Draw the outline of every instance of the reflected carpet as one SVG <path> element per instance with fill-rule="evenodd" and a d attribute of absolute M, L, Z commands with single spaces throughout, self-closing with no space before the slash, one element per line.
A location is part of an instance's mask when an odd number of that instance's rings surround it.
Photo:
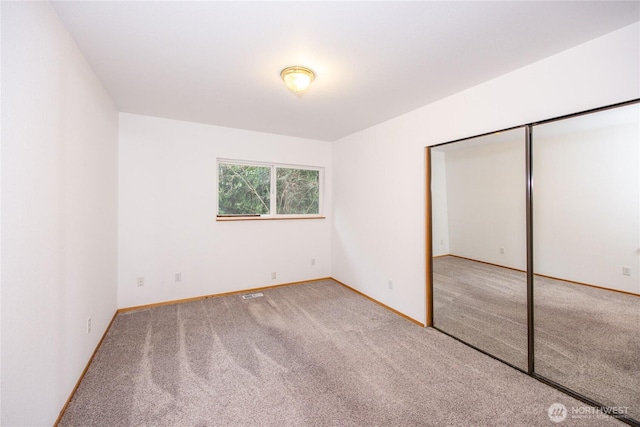
<path fill-rule="evenodd" d="M 534 277 L 535 361 L 536 373 L 607 406 L 627 408 L 625 413 L 640 421 L 640 297 L 622 293 L 539 276 Z M 453 256 L 434 258 L 434 326 L 525 370 L 527 366 L 526 276 L 523 272 Z"/>

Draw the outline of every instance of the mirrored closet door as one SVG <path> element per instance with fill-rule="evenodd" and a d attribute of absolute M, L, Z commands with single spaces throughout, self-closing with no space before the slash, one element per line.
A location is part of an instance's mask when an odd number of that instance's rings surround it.
<path fill-rule="evenodd" d="M 464 140 L 431 148 L 431 168 L 433 251 L 433 324 L 441 330 L 522 370 L 527 370 L 526 245 L 525 200 L 525 127 Z"/>
<path fill-rule="evenodd" d="M 640 420 L 640 274 L 640 105 L 635 104 L 536 125 L 532 128 L 534 264 L 535 373 L 606 406 L 629 408 L 624 411 L 633 418 Z"/>
<path fill-rule="evenodd" d="M 427 252 L 430 325 L 538 379 L 613 414 L 632 425 L 640 425 L 640 99 L 629 102 L 427 148 Z"/>

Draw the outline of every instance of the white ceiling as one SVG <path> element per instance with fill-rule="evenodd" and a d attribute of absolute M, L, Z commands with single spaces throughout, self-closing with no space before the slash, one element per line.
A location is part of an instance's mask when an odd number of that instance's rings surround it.
<path fill-rule="evenodd" d="M 640 20 L 640 1 L 579 1 L 557 2 L 538 1 L 412 2 L 283 2 L 279 1 L 235 2 L 78 1 L 52 4 L 120 111 L 321 140 L 331 141 L 384 121 Z M 300 98 L 287 91 L 279 77 L 280 70 L 289 65 L 302 65 L 313 69 L 317 76 L 309 92 Z"/>

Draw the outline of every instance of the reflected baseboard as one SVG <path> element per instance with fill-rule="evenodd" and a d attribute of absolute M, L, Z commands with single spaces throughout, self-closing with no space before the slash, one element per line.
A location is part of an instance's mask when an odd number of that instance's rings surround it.
<path fill-rule="evenodd" d="M 534 273 L 534 276 L 537 277 L 545 278 L 562 281 L 578 285 L 586 286 L 598 289 L 620 293 L 633 296 L 640 297 L 640 293 L 636 293 L 628 291 L 606 287 L 604 286 L 581 282 L 569 279 L 542 274 Z M 526 270 L 516 268 L 512 267 L 480 260 L 458 255 L 452 254 L 447 254 L 443 255 L 434 256 L 433 258 L 441 258 L 449 256 L 472 261 L 481 263 L 493 266 L 504 268 L 519 272 L 526 273 Z"/>

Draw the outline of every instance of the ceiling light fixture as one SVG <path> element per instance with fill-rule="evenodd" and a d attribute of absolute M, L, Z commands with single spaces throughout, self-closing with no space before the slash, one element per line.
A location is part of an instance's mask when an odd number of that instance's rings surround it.
<path fill-rule="evenodd" d="M 307 92 L 311 83 L 315 79 L 315 74 L 310 69 L 299 66 L 293 66 L 285 68 L 281 72 L 281 77 L 289 90 L 297 95 L 301 95 Z"/>

